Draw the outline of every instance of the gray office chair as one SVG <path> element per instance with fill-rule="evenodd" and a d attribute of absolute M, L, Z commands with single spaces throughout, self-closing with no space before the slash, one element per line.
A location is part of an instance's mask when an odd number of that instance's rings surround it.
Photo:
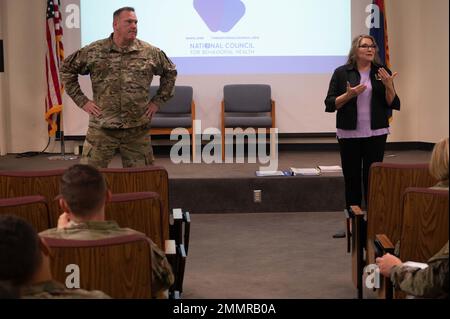
<path fill-rule="evenodd" d="M 238 84 L 234 85 L 224 85 L 224 97 L 222 103 L 221 121 L 222 137 L 222 160 L 225 160 L 225 128 L 235 128 L 239 127 L 245 129 L 250 127 L 255 129 L 264 128 L 266 132 L 270 132 L 270 128 L 275 128 L 275 103 L 271 97 L 271 86 L 263 84 Z"/>
<path fill-rule="evenodd" d="M 153 116 L 151 123 L 150 135 L 170 135 L 173 129 L 178 128 L 185 128 L 191 136 L 192 144 L 192 150 L 193 158 L 195 158 L 195 141 L 194 134 L 195 106 L 193 99 L 193 88 L 190 86 L 175 86 L 174 96 L 160 107 L 159 111 Z M 150 96 L 152 97 L 156 94 L 158 87 L 156 86 L 150 86 Z"/>

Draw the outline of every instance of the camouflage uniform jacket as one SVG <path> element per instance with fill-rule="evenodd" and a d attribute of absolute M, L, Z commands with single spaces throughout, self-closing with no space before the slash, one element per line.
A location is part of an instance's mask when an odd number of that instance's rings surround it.
<path fill-rule="evenodd" d="M 145 114 L 149 101 L 149 89 L 154 75 L 160 76 L 160 85 L 158 93 L 150 100 L 159 106 L 173 96 L 174 89 L 177 72 L 175 66 L 163 51 L 143 41 L 136 39 L 132 45 L 121 49 L 112 41 L 112 35 L 108 38 L 94 42 L 73 53 L 65 59 L 60 69 L 60 76 L 67 93 L 79 107 L 83 107 L 89 100 L 81 90 L 78 80 L 78 75 L 90 75 L 92 86 L 94 103 L 101 109 L 102 115 L 98 117 L 90 116 L 89 126 L 99 128 L 122 129 L 148 125 L 150 121 Z"/>
<path fill-rule="evenodd" d="M 66 289 L 63 284 L 55 281 L 47 281 L 41 283 L 28 286 L 24 288 L 21 298 L 26 299 L 109 299 L 111 297 L 100 291 L 96 290 L 89 291 L 81 289 Z"/>
<path fill-rule="evenodd" d="M 408 267 L 406 266 L 394 266 L 392 269 L 390 278 L 394 285 L 394 286 L 411 295 L 428 298 L 447 298 L 449 290 L 449 242 L 447 242 L 445 246 L 435 255 L 428 260 L 428 267 L 424 269 Z"/>
<path fill-rule="evenodd" d="M 115 221 L 89 221 L 80 223 L 70 222 L 67 228 L 61 229 L 54 228 L 44 231 L 39 234 L 41 237 L 45 237 L 81 240 L 91 240 L 108 238 L 131 234 L 139 234 L 144 236 L 146 235 L 132 229 L 119 227 Z M 169 288 L 174 282 L 174 276 L 170 265 L 164 253 L 151 239 L 147 237 L 151 251 L 152 273 L 152 295 L 157 296 L 161 291 Z"/>

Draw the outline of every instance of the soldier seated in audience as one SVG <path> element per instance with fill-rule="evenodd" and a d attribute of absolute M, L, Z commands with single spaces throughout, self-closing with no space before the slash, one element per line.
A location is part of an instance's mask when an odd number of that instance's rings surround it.
<path fill-rule="evenodd" d="M 435 145 L 432 152 L 429 169 L 430 169 L 430 173 L 434 178 L 438 180 L 438 183 L 431 188 L 440 189 L 449 189 L 449 139 L 448 137 L 442 140 Z"/>
<path fill-rule="evenodd" d="M 427 261 L 428 267 L 423 269 L 404 265 L 400 259 L 388 253 L 383 256 L 376 259 L 376 263 L 380 269 L 381 274 L 390 278 L 394 286 L 411 295 L 424 298 L 448 298 L 449 288 L 449 242 L 447 241 L 443 248 L 436 254 Z"/>
<path fill-rule="evenodd" d="M 111 197 L 111 193 L 107 188 L 103 175 L 94 167 L 89 165 L 76 164 L 66 170 L 61 179 L 59 204 L 64 212 L 59 218 L 57 228 L 47 230 L 40 233 L 42 237 L 62 238 L 83 240 L 108 238 L 130 234 L 142 233 L 136 231 L 128 228 L 122 228 L 114 221 L 105 221 L 105 206 Z M 174 276 L 170 265 L 163 251 L 160 250 L 157 245 L 148 238 L 152 255 L 152 297 L 160 297 L 165 294 L 168 289 L 174 282 Z"/>
<path fill-rule="evenodd" d="M 49 258 L 50 252 L 44 241 L 40 238 L 35 230 L 27 221 L 15 216 L 0 216 L 0 280 L 8 283 L 8 288 L 7 292 L 11 298 L 21 296 L 21 298 L 44 299 L 79 299 L 90 299 L 111 298 L 100 291 L 88 291 L 81 289 L 68 289 L 62 284 L 53 280 L 51 274 Z"/>
<path fill-rule="evenodd" d="M 385 276 L 390 278 L 394 285 L 410 295 L 427 298 L 442 297 L 447 298 L 449 289 L 449 241 L 439 252 L 428 260 L 428 267 L 424 269 L 414 267 L 404 266 L 400 259 L 390 254 L 386 254 L 382 257 L 376 258 L 376 263 L 380 268 L 380 272 Z M 430 172 L 432 176 L 436 178 L 439 182 L 431 188 L 448 189 L 449 181 L 449 139 L 446 138 L 435 145 L 432 154 L 430 162 Z M 399 241 L 396 246 L 396 253 L 399 254 Z"/>
<path fill-rule="evenodd" d="M 433 186 L 429 189 L 439 189 L 444 190 L 449 188 L 449 138 L 446 138 L 435 144 L 431 156 L 429 164 L 429 171 L 431 176 L 435 178 L 438 182 Z M 400 240 L 396 242 L 394 251 L 395 255 L 400 255 Z"/>

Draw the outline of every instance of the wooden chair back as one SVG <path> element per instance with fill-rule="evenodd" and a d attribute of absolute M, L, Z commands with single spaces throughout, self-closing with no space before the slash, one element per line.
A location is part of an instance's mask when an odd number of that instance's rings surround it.
<path fill-rule="evenodd" d="M 28 196 L 9 198 L 0 198 L 0 215 L 14 215 L 22 218 L 29 222 L 34 227 L 37 232 L 41 232 L 42 231 L 50 228 L 50 217 L 49 208 L 45 197 L 38 195 L 33 196 Z"/>
<path fill-rule="evenodd" d="M 113 194 L 111 201 L 106 205 L 105 215 L 107 220 L 114 220 L 118 223 L 120 227 L 127 227 L 143 233 L 164 251 L 165 249 L 164 245 L 165 241 L 164 234 L 167 230 L 163 228 L 168 226 L 163 223 L 164 216 L 162 203 L 159 194 L 152 192 L 137 192 L 135 193 L 129 193 Z"/>
<path fill-rule="evenodd" d="M 137 168 L 113 168 L 101 169 L 109 188 L 113 194 L 136 192 L 155 192 L 159 194 L 163 210 L 163 233 L 164 239 L 169 239 L 169 196 L 168 173 L 163 167 L 153 166 Z"/>
<path fill-rule="evenodd" d="M 444 190 L 424 188 L 408 188 L 403 197 L 403 225 L 400 243 L 400 259 L 405 261 L 410 260 L 410 261 L 425 262 L 440 250 L 449 239 L 449 194 L 448 190 Z"/>
<path fill-rule="evenodd" d="M 436 184 L 436 180 L 429 173 L 428 163 L 418 164 L 375 163 L 370 167 L 368 197 L 367 220 L 367 248 L 368 264 L 374 263 L 375 257 L 374 255 L 373 244 L 376 234 L 386 234 L 394 244 L 400 239 L 403 214 L 402 213 L 402 196 L 407 187 L 430 187 Z"/>
<path fill-rule="evenodd" d="M 0 197 L 5 198 L 28 196 L 39 195 L 44 197 L 47 201 L 50 214 L 50 227 L 56 227 L 60 212 L 57 200 L 55 200 L 59 192 L 60 179 L 65 169 L 58 169 L 56 170 L 32 171 L 0 171 Z"/>
<path fill-rule="evenodd" d="M 93 240 L 81 240 L 59 239 L 44 237 L 44 239 L 51 249 L 52 256 L 51 263 L 53 278 L 63 284 L 72 283 L 79 279 L 79 288 L 89 290 L 99 290 L 114 298 L 151 298 L 151 257 L 149 244 L 146 238 L 137 234 L 133 234 L 105 239 Z"/>

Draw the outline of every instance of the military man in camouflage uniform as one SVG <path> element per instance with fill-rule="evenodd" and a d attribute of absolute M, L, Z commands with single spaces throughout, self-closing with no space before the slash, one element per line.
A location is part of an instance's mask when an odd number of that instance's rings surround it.
<path fill-rule="evenodd" d="M 124 7 L 116 11 L 113 16 L 113 24 L 114 32 L 109 38 L 97 41 L 77 51 L 66 58 L 61 66 L 60 74 L 67 93 L 79 107 L 89 114 L 89 126 L 84 145 L 81 162 L 99 167 L 107 167 L 109 163 L 118 150 L 121 154 L 123 167 L 138 167 L 152 164 L 154 159 L 149 134 L 151 117 L 158 111 L 160 105 L 170 99 L 173 95 L 177 72 L 175 66 L 162 50 L 136 38 L 137 32 L 137 20 L 133 7 Z M 85 75 L 90 74 L 93 92 L 93 101 L 89 100 L 82 92 L 78 81 L 78 74 Z M 155 96 L 149 101 L 149 89 L 154 75 L 160 76 L 160 87 Z"/>
<path fill-rule="evenodd" d="M 407 293 L 416 297 L 431 298 L 448 298 L 449 288 L 449 242 L 447 241 L 443 248 L 436 254 L 427 261 L 428 267 L 424 269 L 403 265 L 400 259 L 390 254 L 385 255 L 376 259 L 376 261 L 381 273 L 385 276 L 390 278 L 394 286 Z"/>
<path fill-rule="evenodd" d="M 104 211 L 106 202 L 110 200 L 111 194 L 102 175 L 95 167 L 88 165 L 76 164 L 69 168 L 63 175 L 61 181 L 60 192 L 62 196 L 59 200 L 60 205 L 64 212 L 60 217 L 58 221 L 58 227 L 41 232 L 40 236 L 44 238 L 57 238 L 81 240 L 89 240 L 110 238 L 132 234 L 138 234 L 147 238 L 151 255 L 152 269 L 150 270 L 152 274 L 152 293 L 153 297 L 158 298 L 165 295 L 166 290 L 174 283 L 174 276 L 170 265 L 163 251 L 149 238 L 142 233 L 128 228 L 122 228 L 114 221 L 106 221 Z"/>
<path fill-rule="evenodd" d="M 9 283 L 10 287 L 19 291 L 16 297 L 36 299 L 108 299 L 111 297 L 100 291 L 89 291 L 81 289 L 68 289 L 62 284 L 53 280 L 51 274 L 49 258 L 50 253 L 48 248 L 38 235 L 36 231 L 29 223 L 22 219 L 15 216 L 6 216 L 0 216 L 0 281 Z"/>

